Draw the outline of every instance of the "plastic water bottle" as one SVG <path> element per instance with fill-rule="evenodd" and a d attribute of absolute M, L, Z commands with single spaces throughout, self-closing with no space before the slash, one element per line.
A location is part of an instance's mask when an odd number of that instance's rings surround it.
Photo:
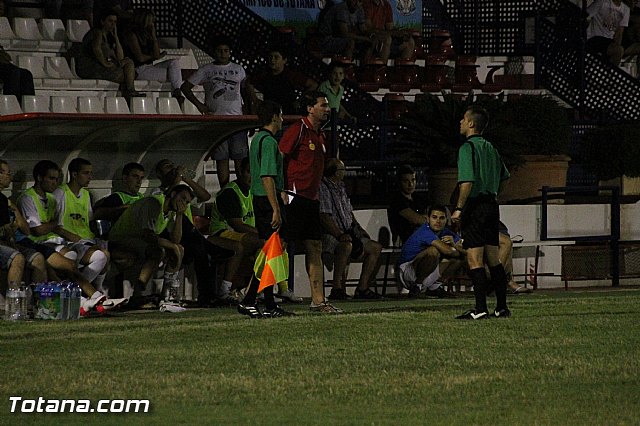
<path fill-rule="evenodd" d="M 7 288 L 5 303 L 5 320 L 23 320 L 27 319 L 27 309 L 26 292 L 24 284 L 20 286 L 16 286 L 16 283 L 10 283 L 8 290 Z"/>
<path fill-rule="evenodd" d="M 35 302 L 35 285 L 36 284 L 32 283 L 25 287 L 26 289 L 27 312 L 27 317 L 28 319 L 32 319 L 34 318 L 34 314 L 35 308 L 34 310 Z"/>
<path fill-rule="evenodd" d="M 71 290 L 70 285 L 66 282 L 62 282 L 60 285 L 60 294 L 61 316 L 61 320 L 66 320 L 70 319 L 70 312 L 71 294 Z"/>
<path fill-rule="evenodd" d="M 69 307 L 69 319 L 76 320 L 80 318 L 80 310 L 82 290 L 77 283 L 72 283 L 70 287 L 70 293 L 71 295 Z"/>

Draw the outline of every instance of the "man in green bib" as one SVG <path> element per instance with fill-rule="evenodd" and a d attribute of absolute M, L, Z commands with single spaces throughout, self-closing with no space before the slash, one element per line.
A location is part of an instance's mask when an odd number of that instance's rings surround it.
<path fill-rule="evenodd" d="M 139 262 L 143 265 L 138 277 L 138 281 L 134 287 L 134 294 L 132 305 L 141 304 L 140 294 L 144 289 L 157 270 L 161 260 L 166 256 L 167 264 L 165 269 L 162 295 L 163 300 L 160 304 L 160 311 L 176 312 L 184 310 L 178 303 L 178 290 L 179 286 L 178 275 L 184 255 L 184 249 L 179 243 L 182 237 L 183 227 L 183 217 L 187 208 L 193 197 L 191 189 L 186 185 L 177 185 L 171 189 L 167 195 L 161 194 L 143 198 L 137 201 L 127 208 L 113 226 L 109 234 L 109 240 L 114 250 L 124 249 L 135 254 Z M 167 238 L 160 237 L 171 226 Z"/>
<path fill-rule="evenodd" d="M 68 164 L 69 181 L 60 185 L 53 193 L 56 204 L 56 213 L 60 229 L 56 232 L 66 240 L 77 254 L 80 265 L 84 265 L 82 272 L 85 277 L 94 284 L 97 289 L 101 291 L 109 261 L 109 252 L 96 244 L 95 236 L 89 227 L 89 223 L 92 218 L 93 211 L 89 192 L 87 188 L 92 179 L 93 168 L 91 162 L 82 158 L 75 158 Z"/>
<path fill-rule="evenodd" d="M 98 201 L 94 207 L 94 219 L 101 219 L 110 221 L 113 224 L 127 208 L 135 202 L 145 197 L 140 191 L 141 186 L 145 176 L 145 170 L 142 164 L 131 162 L 124 166 L 122 172 L 122 190 L 116 191 L 110 195 Z"/>
<path fill-rule="evenodd" d="M 216 269 L 215 262 L 233 256 L 233 252 L 218 246 L 208 241 L 194 225 L 190 205 L 183 218 L 183 230 L 181 244 L 185 251 L 183 264 L 193 264 L 196 276 L 198 293 L 197 300 L 199 306 L 204 307 L 218 306 L 222 304 L 230 304 L 234 301 L 230 297 L 222 300 L 216 297 Z M 192 189 L 195 200 L 199 203 L 203 203 L 209 200 L 211 196 L 208 191 L 194 180 L 194 176 L 182 165 L 176 165 L 170 159 L 162 159 L 155 165 L 155 172 L 160 181 L 160 187 L 153 190 L 151 194 L 157 194 L 165 192 L 170 188 L 179 184 L 186 184 Z"/>

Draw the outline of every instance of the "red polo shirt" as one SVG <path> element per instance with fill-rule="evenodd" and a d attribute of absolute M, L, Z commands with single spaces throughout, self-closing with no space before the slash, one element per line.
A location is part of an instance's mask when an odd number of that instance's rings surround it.
<path fill-rule="evenodd" d="M 323 173 L 325 152 L 325 137 L 322 131 L 316 132 L 306 117 L 288 128 L 280 140 L 279 147 L 284 156 L 286 175 L 286 189 L 311 200 L 318 200 L 320 183 Z"/>

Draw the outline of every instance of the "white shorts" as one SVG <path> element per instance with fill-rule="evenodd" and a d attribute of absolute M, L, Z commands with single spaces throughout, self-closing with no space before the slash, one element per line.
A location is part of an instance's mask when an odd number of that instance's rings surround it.
<path fill-rule="evenodd" d="M 413 266 L 413 261 L 409 261 L 399 265 L 399 274 L 400 280 L 405 288 L 409 289 L 417 284 L 421 289 L 421 290 L 425 290 L 432 286 L 440 278 L 440 274 L 439 265 L 424 279 L 422 283 L 416 283 L 417 278 L 415 270 Z"/>

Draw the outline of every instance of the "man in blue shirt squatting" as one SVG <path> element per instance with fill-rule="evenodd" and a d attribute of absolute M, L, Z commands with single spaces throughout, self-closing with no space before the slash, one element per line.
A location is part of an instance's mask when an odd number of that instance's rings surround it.
<path fill-rule="evenodd" d="M 497 150 L 482 135 L 489 121 L 488 113 L 482 107 L 470 106 L 460 123 L 460 134 L 468 138 L 458 152 L 458 176 L 459 194 L 452 218 L 453 223 L 460 222 L 469 269 L 469 275 L 473 284 L 475 299 L 475 308 L 467 311 L 455 318 L 473 320 L 489 318 L 486 300 L 486 295 L 495 289 L 497 303 L 493 316 L 499 318 L 511 317 L 506 301 L 507 278 L 499 257 L 499 231 L 500 217 L 497 195 L 510 176 Z M 485 259 L 489 267 L 490 279 L 486 278 Z"/>
<path fill-rule="evenodd" d="M 440 278 L 454 275 L 464 264 L 465 253 L 460 236 L 446 227 L 447 215 L 445 207 L 441 205 L 433 205 L 428 210 L 428 222 L 420 226 L 407 240 L 403 245 L 399 262 L 399 278 L 405 288 L 409 289 L 411 296 L 417 296 L 423 293 L 429 296 L 442 298 L 455 296 L 451 293 L 446 291 L 439 280 Z"/>

